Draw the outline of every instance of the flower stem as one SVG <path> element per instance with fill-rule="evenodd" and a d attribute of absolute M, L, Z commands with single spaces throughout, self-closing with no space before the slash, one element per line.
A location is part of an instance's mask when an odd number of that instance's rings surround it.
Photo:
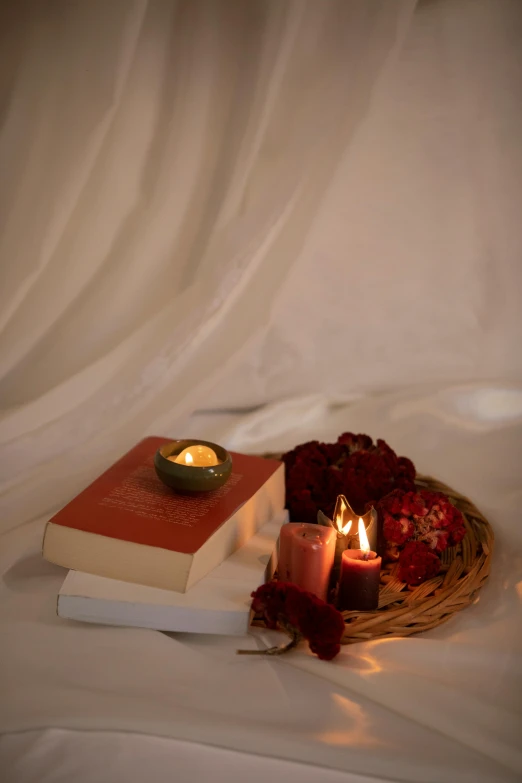
<path fill-rule="evenodd" d="M 292 649 L 297 645 L 301 638 L 300 634 L 294 634 L 288 643 L 280 646 L 276 646 L 262 650 L 236 650 L 237 654 L 242 655 L 270 655 L 270 656 L 283 654 Z"/>

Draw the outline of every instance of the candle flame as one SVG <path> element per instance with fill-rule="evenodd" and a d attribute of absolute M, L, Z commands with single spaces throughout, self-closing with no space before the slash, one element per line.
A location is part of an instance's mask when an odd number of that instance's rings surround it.
<path fill-rule="evenodd" d="M 360 545 L 360 549 L 365 552 L 370 552 L 370 547 L 368 537 L 366 531 L 364 522 L 362 518 L 359 518 L 358 527 L 358 532 Z"/>
<path fill-rule="evenodd" d="M 187 447 L 177 454 L 173 459 L 176 463 L 187 466 L 196 467 L 212 467 L 221 464 L 215 451 L 211 448 L 202 444 L 195 444 Z"/>
<path fill-rule="evenodd" d="M 345 518 L 349 512 L 349 508 L 343 496 L 339 495 L 337 499 L 334 515 L 334 520 L 338 530 L 342 535 L 347 535 L 352 525 L 352 520 L 350 519 L 345 523 Z"/>

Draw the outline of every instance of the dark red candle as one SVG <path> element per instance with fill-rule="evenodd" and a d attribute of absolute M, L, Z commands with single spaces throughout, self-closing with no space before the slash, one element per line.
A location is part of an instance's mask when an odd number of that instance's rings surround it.
<path fill-rule="evenodd" d="M 382 558 L 370 549 L 362 520 L 359 519 L 359 532 L 360 542 L 363 549 L 347 549 L 342 554 L 338 598 L 338 607 L 342 610 L 348 610 L 369 611 L 377 609 L 379 597 L 380 574 Z"/>

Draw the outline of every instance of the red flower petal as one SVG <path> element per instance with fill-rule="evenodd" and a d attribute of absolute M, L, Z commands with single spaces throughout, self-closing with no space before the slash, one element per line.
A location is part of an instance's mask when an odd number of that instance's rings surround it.
<path fill-rule="evenodd" d="M 439 559 L 429 548 L 425 543 L 417 541 L 413 541 L 406 544 L 399 557 L 399 561 L 398 578 L 410 585 L 418 585 L 438 574 L 440 569 L 441 564 Z"/>

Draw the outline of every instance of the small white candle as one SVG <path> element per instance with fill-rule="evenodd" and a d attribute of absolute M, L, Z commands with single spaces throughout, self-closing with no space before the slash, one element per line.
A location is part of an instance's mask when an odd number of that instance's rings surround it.
<path fill-rule="evenodd" d="M 214 450 L 205 445 L 193 445 L 182 450 L 179 454 L 169 456 L 167 459 L 178 464 L 194 467 L 206 467 L 217 466 L 220 462 Z"/>

